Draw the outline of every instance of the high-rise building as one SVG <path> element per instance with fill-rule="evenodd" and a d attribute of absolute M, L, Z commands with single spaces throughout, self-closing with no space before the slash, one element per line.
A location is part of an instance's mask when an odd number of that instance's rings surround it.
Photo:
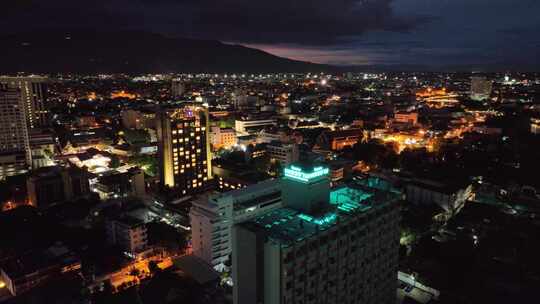
<path fill-rule="evenodd" d="M 26 172 L 32 161 L 28 129 L 26 124 L 25 113 L 23 109 L 24 105 L 21 98 L 21 94 L 19 89 L 5 86 L 0 86 L 0 179 L 4 179 L 5 177 L 20 174 Z"/>
<path fill-rule="evenodd" d="M 471 96 L 470 94 L 471 99 L 478 101 L 486 100 L 490 97 L 492 90 L 492 81 L 484 77 L 474 76 L 471 79 Z"/>
<path fill-rule="evenodd" d="M 230 263 L 230 257 L 232 250 L 232 228 L 234 224 L 249 220 L 277 208 L 281 207 L 281 188 L 279 180 L 267 180 L 244 189 L 232 191 L 202 199 L 194 202 L 190 211 L 190 220 L 191 224 L 193 253 L 211 265 L 217 270 L 221 271 L 225 270 Z"/>
<path fill-rule="evenodd" d="M 196 192 L 206 185 L 211 176 L 211 154 L 209 136 L 209 119 L 208 110 L 203 107 L 187 103 L 179 107 L 159 109 L 156 119 L 157 123 L 158 148 L 161 185 L 178 190 L 183 194 L 187 194 Z"/>
<path fill-rule="evenodd" d="M 47 78 L 32 76 L 30 77 L 0 77 L 0 86 L 7 88 L 7 87 L 19 89 L 26 121 L 29 128 L 35 128 L 46 127 L 50 125 L 49 111 L 47 107 Z"/>
<path fill-rule="evenodd" d="M 185 85 L 182 81 L 177 79 L 173 79 L 171 85 L 171 94 L 173 98 L 181 97 L 185 94 L 186 88 L 185 90 Z"/>
<path fill-rule="evenodd" d="M 357 183 L 330 190 L 327 167 L 292 165 L 285 169 L 282 185 L 282 207 L 263 214 L 253 219 L 234 226 L 232 236 L 233 296 L 235 304 L 260 303 L 268 304 L 311 303 L 395 303 L 398 268 L 399 238 L 399 195 L 367 187 Z"/>

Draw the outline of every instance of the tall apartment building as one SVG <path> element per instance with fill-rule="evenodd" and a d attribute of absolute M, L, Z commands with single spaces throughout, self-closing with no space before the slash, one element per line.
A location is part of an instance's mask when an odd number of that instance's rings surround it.
<path fill-rule="evenodd" d="M 471 99 L 479 101 L 485 100 L 489 98 L 491 94 L 492 90 L 492 81 L 484 77 L 473 76 L 471 79 L 471 96 L 470 94 Z"/>
<path fill-rule="evenodd" d="M 230 263 L 230 257 L 232 250 L 232 228 L 234 224 L 249 220 L 267 212 L 281 207 L 281 188 L 279 180 L 267 180 L 244 189 L 227 192 L 194 202 L 190 211 L 190 220 L 191 224 L 193 253 L 211 265 L 217 270 L 221 271 L 225 270 Z"/>
<path fill-rule="evenodd" d="M 19 89 L 5 86 L 0 86 L 0 179 L 4 179 L 5 177 L 20 174 L 26 172 L 32 161 L 28 129 L 26 123 L 25 113 L 23 109 L 24 105 L 21 98 L 21 93 Z"/>
<path fill-rule="evenodd" d="M 395 303 L 399 246 L 399 224 L 398 195 L 355 184 L 341 187 L 331 191 L 329 185 L 328 168 L 296 165 L 286 168 L 282 184 L 282 207 L 263 214 L 251 220 L 233 226 L 232 272 L 234 281 L 233 297 L 235 304 L 259 303 L 270 304 L 309 303 Z"/>
<path fill-rule="evenodd" d="M 33 128 L 48 127 L 50 124 L 50 120 L 49 111 L 47 107 L 47 78 L 31 76 L 32 77 L 0 77 L 0 86 L 7 88 L 14 88 L 19 89 L 23 109 L 25 113 L 25 118 L 29 128 Z"/>
<path fill-rule="evenodd" d="M 166 108 L 161 108 L 156 117 L 159 155 L 160 177 L 162 186 L 180 190 L 182 194 L 187 194 L 196 192 L 202 188 L 211 178 L 211 154 L 209 136 L 209 121 L 208 110 L 203 107 L 186 103 L 182 107 Z"/>

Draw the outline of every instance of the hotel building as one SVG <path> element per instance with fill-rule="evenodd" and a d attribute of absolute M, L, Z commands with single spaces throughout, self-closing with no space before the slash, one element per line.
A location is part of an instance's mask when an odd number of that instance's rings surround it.
<path fill-rule="evenodd" d="M 297 165 L 285 168 L 285 176 L 282 180 L 282 207 L 263 214 L 255 218 L 233 226 L 232 241 L 232 272 L 234 283 L 233 296 L 235 304 L 260 303 L 268 304 L 309 303 L 391 303 L 395 303 L 399 246 L 399 210 L 397 202 L 401 197 L 397 194 L 367 187 L 358 183 L 330 190 L 329 168 Z"/>
<path fill-rule="evenodd" d="M 159 109 L 156 119 L 157 123 L 158 149 L 161 182 L 163 186 L 179 190 L 183 194 L 187 194 L 197 192 L 206 185 L 207 181 L 211 178 L 211 154 L 209 136 L 209 124 L 208 111 L 206 108 L 186 103 L 180 107 L 166 108 Z"/>

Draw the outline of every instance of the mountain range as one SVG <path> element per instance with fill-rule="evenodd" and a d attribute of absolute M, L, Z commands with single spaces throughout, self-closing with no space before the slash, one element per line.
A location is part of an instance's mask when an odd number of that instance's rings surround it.
<path fill-rule="evenodd" d="M 0 72 L 65 73 L 166 73 L 173 72 L 196 73 L 243 72 L 248 73 L 293 72 L 317 72 L 333 70 L 331 66 L 293 60 L 276 56 L 260 50 L 246 47 L 241 45 L 228 44 L 217 41 L 182 38 L 172 38 L 159 34 L 135 31 L 101 32 L 85 30 L 76 32 L 60 31 L 35 32 L 0 36 Z"/>

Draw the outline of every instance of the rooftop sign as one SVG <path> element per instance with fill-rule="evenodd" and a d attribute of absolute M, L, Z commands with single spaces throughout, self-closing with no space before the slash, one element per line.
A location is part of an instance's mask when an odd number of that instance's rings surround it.
<path fill-rule="evenodd" d="M 306 172 L 300 168 L 293 165 L 292 164 L 289 168 L 285 168 L 284 171 L 284 175 L 289 178 L 300 181 L 307 182 L 328 174 L 329 173 L 329 169 L 328 168 L 320 167 L 315 167 L 312 172 Z"/>

